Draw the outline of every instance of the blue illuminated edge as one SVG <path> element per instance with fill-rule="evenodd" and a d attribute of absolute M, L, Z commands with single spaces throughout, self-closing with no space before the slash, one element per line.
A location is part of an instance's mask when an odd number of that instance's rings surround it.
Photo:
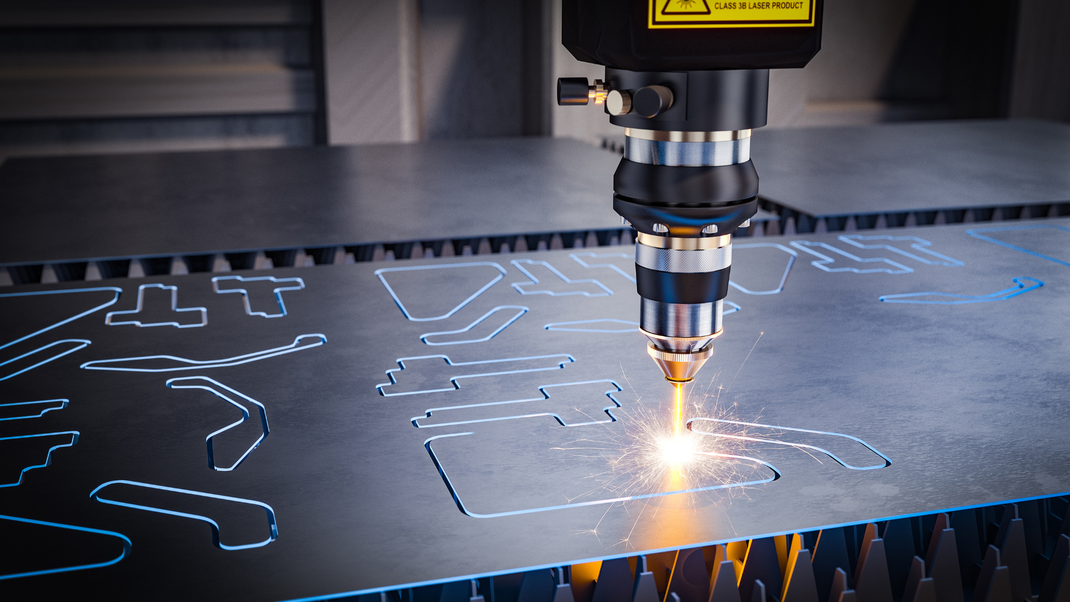
<path fill-rule="evenodd" d="M 1036 225 L 1024 225 L 991 227 L 971 229 L 966 231 L 967 234 L 976 238 L 990 242 L 1049 261 L 1066 266 L 1070 266 L 1070 262 L 1067 262 L 1048 256 L 996 239 L 984 235 L 981 233 L 990 232 L 1044 229 L 1054 229 L 1070 233 L 1070 228 L 1057 225 L 1038 224 Z"/>
<path fill-rule="evenodd" d="M 126 536 L 116 532 L 37 520 L 6 515 L 0 515 L 0 520 L 6 520 L 88 533 L 104 535 L 120 539 L 123 545 L 123 549 L 119 556 L 109 561 L 54 569 L 49 569 L 4 575 L 0 575 L 0 580 L 10 579 L 51 574 L 106 567 L 116 564 L 125 558 L 132 548 L 132 542 Z"/>
<path fill-rule="evenodd" d="M 719 437 L 747 441 L 762 442 L 790 447 L 810 449 L 823 453 L 842 466 L 849 469 L 862 471 L 885 468 L 892 465 L 892 461 L 881 452 L 861 439 L 850 435 L 839 433 L 789 427 L 776 426 L 714 418 L 700 417 L 687 420 L 687 428 L 693 432 L 706 436 Z M 811 445 L 743 435 L 733 435 L 692 430 L 692 424 L 697 421 L 704 421 L 755 427 L 776 430 L 788 431 L 845 438 L 859 443 L 884 460 L 883 464 L 861 467 L 850 465 L 831 452 L 823 448 Z"/>
<path fill-rule="evenodd" d="M 240 365 L 320 346 L 327 342 L 326 336 L 318 333 L 298 335 L 292 344 L 233 357 L 214 360 L 192 360 L 169 355 L 137 356 L 133 357 L 96 360 L 84 363 L 79 368 L 93 370 L 157 373 L 189 370 L 208 369 Z M 169 360 L 189 365 L 181 367 L 161 368 L 157 369 L 124 367 L 107 367 L 101 365 L 122 362 L 135 362 L 149 360 Z M 318 338 L 318 342 L 299 346 L 300 340 L 313 337 Z"/>
<path fill-rule="evenodd" d="M 518 306 L 509 305 L 505 306 L 498 306 L 492 309 L 466 327 L 458 330 L 425 333 L 420 336 L 421 341 L 430 346 L 440 346 L 486 342 L 499 334 L 528 312 L 530 308 L 523 306 Z M 517 310 L 516 314 L 495 330 L 490 334 L 482 338 L 458 341 L 436 342 L 429 341 L 428 338 L 448 335 L 459 334 L 470 331 L 499 311 L 509 309 Z"/>
<path fill-rule="evenodd" d="M 243 415 L 241 419 L 209 434 L 206 438 L 207 451 L 210 468 L 215 471 L 228 472 L 235 470 L 257 448 L 270 432 L 266 409 L 260 402 L 215 380 L 205 376 L 191 376 L 189 377 L 178 377 L 167 380 L 165 384 L 168 388 L 177 390 L 186 389 L 197 389 L 207 391 L 240 409 Z M 241 398 L 255 405 L 258 409 L 261 422 L 262 433 L 256 440 L 230 467 L 222 468 L 216 465 L 214 455 L 214 446 L 212 440 L 215 436 L 219 435 L 246 422 L 251 417 L 248 409 L 238 402 L 210 386 L 204 385 L 177 385 L 173 383 L 187 381 L 205 381 L 215 386 Z"/>
<path fill-rule="evenodd" d="M 546 261 L 527 259 L 513 260 L 510 263 L 519 270 L 528 278 L 530 282 L 517 282 L 512 284 L 513 288 L 523 295 L 546 294 L 550 296 L 561 296 L 580 295 L 590 297 L 612 296 L 613 292 L 599 281 L 595 279 L 589 279 L 571 280 Z M 577 284 L 590 283 L 601 289 L 603 293 L 592 294 L 585 291 L 571 291 L 563 293 L 556 293 L 546 290 L 541 290 L 528 292 L 522 289 L 522 286 L 539 284 L 539 280 L 531 273 L 522 267 L 522 263 L 528 265 L 542 265 L 567 284 Z"/>
<path fill-rule="evenodd" d="M 475 432 L 464 432 L 439 435 L 428 438 L 424 445 L 460 511 L 471 518 L 495 518 L 582 507 L 663 497 L 667 496 L 765 484 L 780 479 L 781 473 L 771 463 L 755 458 L 710 452 L 701 452 L 703 455 L 754 462 L 768 468 L 774 473 L 770 478 L 737 483 L 721 484 L 705 487 L 674 491 L 637 495 L 543 507 L 486 514 L 475 513 L 468 510 L 454 488 L 432 447 L 432 442 L 439 439 L 471 435 Z"/>
<path fill-rule="evenodd" d="M 634 284 L 636 281 L 635 277 L 627 273 L 614 264 L 610 263 L 595 264 L 591 265 L 580 258 L 586 257 L 594 259 L 615 257 L 629 259 L 633 259 L 633 256 L 626 253 L 611 253 L 599 254 L 592 252 L 586 252 L 584 253 L 570 253 L 569 257 L 582 266 L 589 269 L 602 268 L 610 269 L 616 272 Z"/>
<path fill-rule="evenodd" d="M 783 291 L 784 286 L 792 268 L 798 256 L 797 252 L 790 248 L 776 243 L 749 243 L 735 245 L 736 249 L 759 248 L 774 248 L 789 254 L 789 260 L 778 285 L 775 289 L 764 291 L 752 291 L 743 287 L 734 281 L 729 281 L 730 286 L 746 294 L 753 295 L 768 295 L 777 294 Z M 740 309 L 736 306 L 737 311 Z"/>
<path fill-rule="evenodd" d="M 417 322 L 426 321 L 435 321 L 448 318 L 477 298 L 484 292 L 503 279 L 507 272 L 501 265 L 495 262 L 465 262 L 467 263 L 438 264 L 423 266 L 411 266 L 391 268 L 382 268 L 374 272 L 403 314 L 408 320 Z M 447 313 L 440 316 L 425 318 L 416 318 L 411 315 L 387 281 L 383 274 L 392 272 L 460 268 L 461 267 L 486 266 L 496 268 L 500 273 L 496 277 Z"/>
<path fill-rule="evenodd" d="M 303 279 L 298 277 L 284 278 L 277 278 L 272 276 L 254 277 L 247 278 L 238 275 L 212 277 L 213 289 L 217 294 L 225 294 L 240 293 L 243 299 L 246 315 L 268 318 L 277 318 L 287 316 L 287 311 L 281 293 L 285 291 L 293 291 L 302 290 L 306 287 Z M 239 282 L 270 281 L 274 283 L 295 283 L 295 286 L 282 286 L 272 289 L 281 313 L 277 314 L 268 314 L 264 312 L 252 312 L 247 289 L 241 288 L 219 290 L 218 282 L 223 280 L 235 280 Z"/>
<path fill-rule="evenodd" d="M 999 301 L 1009 299 L 1035 289 L 1045 286 L 1044 282 L 1031 277 L 1011 278 L 1017 286 L 985 295 L 978 295 L 974 296 L 943 292 L 929 292 L 890 294 L 879 297 L 879 301 L 889 303 L 940 305 L 951 305 Z M 943 297 L 957 299 L 952 301 L 918 300 L 910 300 L 914 297 L 928 297 L 926 296 Z M 1023 280 L 1032 281 L 1032 285 L 1027 287 Z"/>
<path fill-rule="evenodd" d="M 61 402 L 61 405 L 57 406 L 48 407 L 44 409 L 39 413 L 34 415 L 28 415 L 14 416 L 7 418 L 0 418 L 0 422 L 13 420 L 28 419 L 42 417 L 47 413 L 51 411 L 65 409 L 69 404 L 69 399 L 63 398 L 56 398 L 58 399 L 39 400 L 23 402 L 0 404 L 0 408 L 43 404 L 57 402 Z"/>
<path fill-rule="evenodd" d="M 416 428 L 427 429 L 468 424 L 491 422 L 545 416 L 553 417 L 562 426 L 582 426 L 614 422 L 618 420 L 611 411 L 624 406 L 612 395 L 623 391 L 622 387 L 616 382 L 610 379 L 602 379 L 564 383 L 558 383 L 538 386 L 538 390 L 542 393 L 542 397 L 507 400 L 494 402 L 439 407 L 426 409 L 423 416 L 412 417 L 411 422 Z M 546 390 L 560 387 L 605 383 L 612 384 L 613 389 L 608 389 L 603 392 L 614 404 L 600 409 L 609 416 L 609 420 L 594 420 L 582 423 L 566 424 L 557 413 L 549 412 L 481 419 L 420 425 L 418 421 L 431 418 L 435 412 L 444 412 L 456 409 L 466 409 L 536 402 L 551 399 L 551 394 Z"/>
<path fill-rule="evenodd" d="M 913 269 L 886 258 L 861 258 L 846 251 L 819 241 L 791 241 L 789 245 L 820 258 L 811 262 L 812 266 L 830 273 L 844 273 L 849 272 L 859 274 L 873 273 L 906 274 L 913 273 Z M 830 268 L 828 264 L 834 264 L 837 260 L 811 248 L 820 247 L 827 251 L 841 255 L 859 263 L 884 263 L 900 269 L 896 272 L 886 268 L 860 269 L 852 267 Z"/>
<path fill-rule="evenodd" d="M 115 287 L 91 287 L 93 288 L 69 289 L 50 291 L 42 291 L 0 294 L 0 299 L 5 298 L 61 294 L 102 291 L 109 291 L 115 293 L 113 299 L 86 311 L 44 328 L 0 346 L 1 350 L 58 327 L 113 305 L 117 302 L 123 290 Z"/>
<path fill-rule="evenodd" d="M 137 301 L 135 309 L 109 312 L 105 317 L 105 325 L 113 326 L 122 325 L 134 325 L 140 327 L 172 326 L 179 328 L 187 328 L 202 327 L 207 325 L 207 309 L 204 307 L 178 308 L 177 293 L 179 287 L 172 285 L 165 285 L 157 283 L 140 285 L 138 289 Z M 112 322 L 112 316 L 127 315 L 135 315 L 143 311 L 144 290 L 154 288 L 171 292 L 171 310 L 177 313 L 200 312 L 201 318 L 200 323 L 182 324 L 175 322 L 164 322 L 144 324 L 139 320 L 132 320 L 117 322 Z"/>
<path fill-rule="evenodd" d="M 168 515 L 192 519 L 208 523 L 212 529 L 213 537 L 213 544 L 223 550 L 232 551 L 256 548 L 265 546 L 276 540 L 278 536 L 278 531 L 274 511 L 269 505 L 259 501 L 202 492 L 127 480 L 112 480 L 104 483 L 95 488 L 90 494 L 91 499 L 106 504 L 143 510 Z M 257 506 L 263 508 L 266 512 L 270 530 L 269 538 L 261 542 L 234 546 L 229 546 L 221 542 L 218 523 L 208 517 L 199 515 L 107 499 L 100 497 L 99 492 L 106 487 L 114 484 L 123 484 L 133 486 L 196 496 Z"/>
<path fill-rule="evenodd" d="M 77 343 L 78 345 L 66 351 L 50 357 L 30 366 L 16 372 L 0 377 L 0 382 L 4 381 L 34 369 L 48 363 L 85 348 L 91 344 L 91 341 L 83 339 L 65 339 L 56 341 L 0 363 L 0 368 L 17 361 L 23 359 L 60 344 L 69 343 Z"/>
<path fill-rule="evenodd" d="M 0 489 L 10 487 L 15 487 L 20 485 L 25 473 L 33 469 L 44 468 L 51 464 L 53 452 L 58 449 L 72 447 L 77 444 L 80 434 L 78 431 L 61 431 L 57 432 L 41 433 L 0 438 L 1 441 L 27 439 L 44 437 L 62 435 L 71 435 L 71 443 L 60 444 L 50 447 L 46 456 L 44 463 L 23 468 L 20 472 L 18 480 L 14 483 L 0 484 Z"/>
<path fill-rule="evenodd" d="M 442 392 L 457 390 L 460 388 L 457 382 L 458 379 L 474 378 L 562 369 L 566 363 L 575 363 L 575 358 L 568 354 L 553 354 L 549 355 L 496 359 L 454 363 L 447 355 L 430 355 L 398 358 L 396 361 L 400 367 L 386 370 L 390 382 L 375 385 L 377 390 L 384 397 L 400 396 Z M 491 364 L 520 361 L 550 359 L 553 358 L 565 358 L 555 366 L 522 370 L 510 370 L 449 377 L 453 387 L 400 393 L 384 393 L 384 388 L 397 384 L 393 374 L 406 369 L 404 362 L 408 360 L 435 359 L 442 359 L 450 366 L 461 366 Z"/>

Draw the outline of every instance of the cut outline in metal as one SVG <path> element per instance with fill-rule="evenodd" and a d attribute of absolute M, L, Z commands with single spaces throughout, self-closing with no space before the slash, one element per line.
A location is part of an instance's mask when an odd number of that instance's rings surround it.
<path fill-rule="evenodd" d="M 687 428 L 693 432 L 704 435 L 744 441 L 749 441 L 767 443 L 802 449 L 807 449 L 823 453 L 842 466 L 852 470 L 875 470 L 891 466 L 892 462 L 887 456 L 861 439 L 853 436 L 839 433 L 788 427 L 768 425 L 723 419 L 700 417 L 687 420 Z M 884 460 L 883 464 L 861 467 L 850 465 L 826 449 L 811 445 L 758 437 L 709 432 L 694 429 L 693 424 L 697 421 L 704 421 L 777 430 L 823 435 L 846 438 L 859 443 Z"/>
<path fill-rule="evenodd" d="M 239 409 L 242 413 L 241 419 L 209 434 L 206 438 L 207 451 L 209 467 L 213 470 L 227 472 L 235 470 L 259 445 L 266 437 L 270 431 L 265 407 L 260 402 L 217 381 L 205 376 L 192 376 L 190 377 L 178 377 L 167 380 L 165 384 L 168 388 L 177 389 L 198 389 L 208 391 Z M 250 417 L 250 413 L 245 406 L 210 386 L 200 385 L 175 385 L 176 382 L 193 380 L 206 381 L 211 384 L 237 396 L 257 406 L 261 422 L 262 434 L 257 439 L 230 467 L 222 468 L 215 465 L 213 438 L 246 422 Z"/>
<path fill-rule="evenodd" d="M 990 294 L 974 296 L 942 292 L 928 292 L 897 294 L 886 295 L 879 297 L 879 301 L 890 303 L 932 304 L 937 305 L 950 305 L 997 301 L 1005 300 L 1039 288 L 1046 284 L 1042 281 L 1029 277 L 1011 278 L 1016 286 Z M 954 298 L 959 300 L 949 301 L 936 301 L 912 300 L 913 297 L 932 297 L 930 296 Z M 1027 287 L 1023 280 L 1033 281 L 1033 284 Z"/>
<path fill-rule="evenodd" d="M 294 343 L 284 346 L 232 357 L 215 360 L 192 360 L 169 355 L 157 355 L 107 359 L 90 361 L 80 365 L 81 369 L 133 372 L 159 373 L 188 370 L 207 369 L 236 366 L 291 353 L 320 346 L 327 342 L 326 336 L 318 333 L 300 335 L 295 338 Z M 151 361 L 154 360 L 170 360 L 188 365 L 189 366 L 154 369 L 125 367 L 107 367 L 102 364 L 125 362 Z M 320 341 L 299 347 L 300 340 L 314 336 Z"/>
<path fill-rule="evenodd" d="M 553 297 L 575 295 L 582 295 L 589 298 L 614 295 L 611 290 L 595 279 L 572 280 L 568 278 L 546 261 L 526 259 L 511 260 L 511 264 L 523 273 L 531 281 L 511 283 L 513 288 L 523 295 L 546 294 Z M 547 290 L 527 291 L 520 287 L 539 284 L 539 280 L 527 270 L 522 267 L 521 263 L 528 265 L 542 265 L 567 284 L 583 284 L 588 283 L 593 284 L 605 292 L 592 294 L 585 291 L 572 291 L 561 293 L 555 293 Z"/>
<path fill-rule="evenodd" d="M 544 329 L 550 331 L 573 332 L 596 333 L 636 333 L 640 323 L 616 319 L 608 318 L 606 319 L 598 319 L 551 323 L 545 325 Z M 567 328 L 569 326 L 598 323 L 608 323 L 606 322 L 620 324 L 629 326 L 628 328 L 611 330 L 604 329 Z"/>
<path fill-rule="evenodd" d="M 485 342 L 489 340 L 503 331 L 531 309 L 524 306 L 505 305 L 495 307 L 466 327 L 458 330 L 425 333 L 420 336 L 421 341 L 430 346 L 439 346 Z M 506 310 L 509 309 L 520 310 L 515 315 L 489 335 L 483 338 L 460 341 L 438 342 L 432 342 L 427 339 L 430 337 L 460 334 L 469 331 L 476 327 L 491 316 L 500 310 Z"/>
<path fill-rule="evenodd" d="M 265 546 L 276 540 L 278 536 L 277 526 L 273 509 L 268 504 L 253 500 L 153 484 L 126 480 L 112 480 L 104 483 L 95 488 L 89 495 L 91 499 L 106 504 L 143 510 L 168 515 L 189 518 L 207 523 L 211 526 L 214 545 L 221 549 L 231 551 L 256 548 Z M 111 484 L 121 484 L 190 495 L 257 506 L 262 508 L 266 511 L 270 532 L 269 538 L 261 542 L 232 546 L 221 543 L 218 523 L 209 517 L 148 506 L 100 498 L 99 491 Z"/>
<path fill-rule="evenodd" d="M 1070 267 L 1070 263 L 1062 260 L 1045 255 L 993 238 L 984 235 L 981 233 L 989 232 L 1042 229 L 1054 229 L 1070 233 L 1070 228 L 1058 225 L 1038 224 L 1033 224 L 1029 225 L 1003 226 L 970 229 L 965 232 L 973 237 L 990 242 L 1049 261 L 1062 265 Z"/>
<path fill-rule="evenodd" d="M 855 234 L 851 235 L 841 235 L 837 237 L 843 242 L 864 249 L 884 249 L 928 265 L 937 265 L 953 267 L 964 266 L 963 262 L 936 252 L 930 249 L 932 242 L 914 236 L 866 235 Z M 911 240 L 915 242 L 910 247 L 920 252 L 940 259 L 934 261 L 921 256 L 906 252 L 894 246 L 881 244 L 871 245 L 866 245 L 859 242 L 870 240 L 906 241 Z"/>
<path fill-rule="evenodd" d="M 417 428 L 436 428 L 446 426 L 451 426 L 544 416 L 551 416 L 562 426 L 579 426 L 610 423 L 619 420 L 612 413 L 613 408 L 624 407 L 612 394 L 623 391 L 619 384 L 610 379 L 601 379 L 566 383 L 558 383 L 550 385 L 541 385 L 537 388 L 544 396 L 531 398 L 433 408 L 426 410 L 424 416 L 412 417 L 411 422 Z M 592 420 L 587 422 L 571 424 L 566 423 L 556 412 L 543 412 L 521 415 L 433 424 L 420 426 L 419 421 L 433 416 L 434 412 L 441 412 L 451 410 L 510 405 L 519 403 L 543 401 L 551 399 L 551 394 L 546 390 L 558 387 L 575 386 L 598 383 L 610 383 L 614 388 L 603 392 L 614 404 L 601 408 L 608 416 L 609 420 Z"/>
<path fill-rule="evenodd" d="M 777 287 L 774 289 L 766 291 L 752 291 L 740 285 L 734 281 L 730 281 L 729 285 L 743 293 L 751 295 L 770 295 L 782 292 L 789 274 L 798 256 L 797 252 L 788 247 L 775 243 L 749 243 L 734 245 L 736 249 L 759 248 L 775 248 L 783 251 L 789 254 L 789 258 L 788 263 Z M 740 309 L 736 304 L 736 312 Z"/>
<path fill-rule="evenodd" d="M 39 362 L 33 365 L 8 375 L 0 376 L 0 382 L 7 380 L 75 352 L 85 348 L 91 344 L 91 341 L 83 339 L 62 339 L 37 348 L 16 357 L 0 362 L 0 368 L 17 361 L 33 355 L 39 352 L 64 343 L 77 343 L 78 346 Z"/>
<path fill-rule="evenodd" d="M 105 535 L 118 538 L 122 541 L 123 549 L 119 556 L 109 561 L 53 569 L 49 569 L 10 574 L 0 575 L 1 580 L 52 574 L 105 567 L 113 565 L 123 560 L 131 550 L 132 544 L 129 538 L 116 532 L 76 526 L 5 515 L 0 515 L 0 520 L 7 520 L 82 532 Z"/>
<path fill-rule="evenodd" d="M 630 255 L 625 253 L 617 253 L 597 254 L 590 251 L 585 253 L 572 253 L 568 256 L 585 268 L 606 268 L 611 269 L 630 281 L 634 284 L 636 281 L 635 277 L 625 272 L 615 265 L 610 263 L 590 265 L 581 259 L 581 257 L 589 257 L 595 259 L 605 257 L 617 257 L 634 260 L 634 255 Z"/>
<path fill-rule="evenodd" d="M 397 358 L 398 367 L 385 371 L 391 382 L 376 385 L 377 391 L 384 397 L 400 396 L 453 391 L 460 389 L 458 379 L 474 378 L 563 369 L 566 363 L 575 363 L 575 358 L 568 354 L 554 354 L 550 355 L 497 359 L 454 363 L 447 355 L 432 355 Z M 386 393 L 383 388 L 397 384 L 394 373 L 402 371 L 406 369 L 404 362 L 408 360 L 435 359 L 443 359 L 450 366 L 459 366 L 478 365 L 531 360 L 549 359 L 552 358 L 566 358 L 565 361 L 560 361 L 556 367 L 529 369 L 525 370 L 512 370 L 450 377 L 453 388 L 447 388 L 398 393 Z"/>
<path fill-rule="evenodd" d="M 228 275 L 226 276 L 217 276 L 212 278 L 214 293 L 221 294 L 240 293 L 243 299 L 246 314 L 250 316 L 258 316 L 266 318 L 277 318 L 286 316 L 287 312 L 281 293 L 287 291 L 304 290 L 305 284 L 301 277 L 277 278 L 272 276 L 252 277 L 245 277 L 238 275 Z M 269 314 L 265 312 L 252 312 L 247 289 L 241 288 L 219 290 L 218 282 L 222 280 L 235 280 L 239 282 L 268 281 L 279 283 L 296 282 L 297 286 L 282 286 L 272 289 L 281 313 L 275 314 Z"/>
<path fill-rule="evenodd" d="M 68 289 L 49 291 L 10 293 L 0 294 L 0 299 L 7 298 L 75 293 L 86 292 L 109 291 L 115 293 L 113 299 L 86 311 L 46 327 L 7 343 L 0 345 L 1 350 L 58 327 L 113 305 L 119 300 L 122 289 L 114 287 L 94 287 L 78 289 Z"/>
<path fill-rule="evenodd" d="M 63 444 L 52 446 L 48 452 L 44 463 L 23 468 L 20 473 L 17 481 L 13 483 L 0 484 L 0 489 L 10 487 L 15 487 L 20 485 L 25 473 L 32 469 L 44 468 L 50 465 L 52 460 L 52 454 L 55 450 L 74 446 L 78 441 L 80 433 L 77 431 L 63 431 L 59 432 L 40 433 L 29 435 L 24 435 L 0 438 L 0 441 L 28 439 L 60 435 L 71 435 L 71 443 Z"/>
<path fill-rule="evenodd" d="M 426 321 L 435 321 L 449 318 L 472 301 L 504 278 L 507 273 L 503 267 L 495 262 L 469 262 L 465 263 L 458 263 L 382 268 L 373 272 L 384 286 L 407 320 L 419 322 Z M 496 268 L 500 273 L 497 277 L 445 314 L 436 317 L 426 318 L 416 318 L 412 316 L 383 276 L 384 273 L 393 272 L 457 268 L 474 266 L 487 266 Z"/>
<path fill-rule="evenodd" d="M 821 258 L 810 262 L 813 266 L 830 273 L 849 272 L 860 274 L 871 273 L 906 274 L 913 273 L 913 269 L 886 258 L 861 258 L 823 242 L 813 241 L 790 241 L 791 246 Z M 835 259 L 812 249 L 809 247 L 822 247 L 826 250 L 841 255 L 858 263 L 884 263 L 900 268 L 897 272 L 886 268 L 860 269 L 851 267 L 835 268 L 829 268 L 828 265 L 835 263 Z"/>
<path fill-rule="evenodd" d="M 424 442 L 424 446 L 432 460 L 459 510 L 464 514 L 473 518 L 494 518 L 557 510 L 648 499 L 673 495 L 694 493 L 739 487 L 755 486 L 772 482 L 783 476 L 771 463 L 755 458 L 710 452 L 698 452 L 702 455 L 721 458 L 748 461 L 765 466 L 773 472 L 773 476 L 767 479 L 761 479 L 738 483 L 722 484 L 676 491 L 618 497 L 610 499 L 588 501 L 535 508 L 483 514 L 473 512 L 467 509 L 442 466 L 432 446 L 432 441 L 453 437 L 473 435 L 474 431 L 439 435 L 431 437 Z"/>
<path fill-rule="evenodd" d="M 47 413 L 51 411 L 65 409 L 69 404 L 69 399 L 63 398 L 40 400 L 34 401 L 0 404 L 0 408 L 8 407 L 32 405 L 56 402 L 62 402 L 59 407 L 47 407 L 39 413 L 35 415 L 31 415 L 15 416 L 7 418 L 0 418 L 0 422 L 13 420 L 37 418 L 42 417 Z"/>
<path fill-rule="evenodd" d="M 177 285 L 165 285 L 157 283 L 151 283 L 138 286 L 137 304 L 135 310 L 112 311 L 105 315 L 105 324 L 110 326 L 125 325 L 133 325 L 141 327 L 173 326 L 179 328 L 185 328 L 202 327 L 207 325 L 207 310 L 203 307 L 184 308 L 180 309 L 177 305 Z M 199 311 L 201 315 L 201 322 L 182 325 L 177 322 L 164 322 L 144 324 L 139 320 L 133 320 L 117 322 L 112 322 L 113 316 L 139 314 L 143 308 L 144 290 L 154 288 L 171 292 L 171 311 L 178 313 L 192 312 Z"/>

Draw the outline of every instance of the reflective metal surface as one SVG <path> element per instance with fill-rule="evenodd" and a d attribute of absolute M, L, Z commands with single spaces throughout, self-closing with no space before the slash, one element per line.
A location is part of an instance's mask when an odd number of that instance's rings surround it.
<path fill-rule="evenodd" d="M 277 270 L 213 282 L 211 274 L 4 289 L 0 297 L 0 522 L 6 552 L 0 598 L 269 599 L 304 598 L 485 575 L 1069 492 L 1070 358 L 1070 219 L 990 227 L 899 230 L 895 235 L 818 235 L 735 245 L 732 289 L 726 301 L 726 329 L 699 381 L 687 386 L 686 416 L 706 455 L 679 479 L 660 463 L 624 453 L 670 430 L 673 390 L 650 360 L 637 325 L 631 253 L 594 250 Z"/>
<path fill-rule="evenodd" d="M 893 214 L 903 212 L 933 212 L 933 216 L 917 215 L 915 226 L 933 222 L 936 210 L 960 211 L 948 220 L 963 221 L 962 209 L 987 209 L 969 217 L 974 221 L 1017 218 L 1022 206 L 1043 206 L 1031 217 L 1046 217 L 1050 203 L 1065 205 L 1070 198 L 1070 125 L 1028 120 L 961 120 L 860 126 L 788 129 L 763 129 L 756 132 L 752 156 L 761 178 L 760 196 L 792 210 L 816 217 L 891 214 L 888 227 L 903 226 Z M 1017 211 L 992 216 L 991 208 L 1013 208 Z M 829 225 L 828 231 L 844 228 L 840 223 Z"/>
<path fill-rule="evenodd" d="M 474 239 L 493 237 L 620 229 L 619 217 L 612 210 L 610 184 L 620 156 L 571 139 L 525 138 L 382 145 L 45 158 L 12 158 L 0 165 L 0 187 L 4 196 L 4 219 L 0 221 L 0 264 L 41 263 L 352 245 Z"/>

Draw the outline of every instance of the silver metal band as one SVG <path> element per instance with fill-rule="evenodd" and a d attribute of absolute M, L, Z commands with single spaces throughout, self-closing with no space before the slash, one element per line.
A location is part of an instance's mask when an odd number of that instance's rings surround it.
<path fill-rule="evenodd" d="M 731 244 L 718 248 L 702 250 L 677 250 L 657 248 L 641 244 L 635 244 L 635 263 L 644 268 L 665 272 L 684 273 L 707 273 L 721 270 L 731 265 Z"/>
<path fill-rule="evenodd" d="M 723 301 L 697 304 L 682 304 L 666 303 L 643 298 L 641 302 L 640 315 L 640 328 L 648 332 L 665 337 L 689 338 L 711 336 L 722 329 Z"/>
<path fill-rule="evenodd" d="M 625 158 L 635 162 L 655 165 L 678 166 L 721 166 L 742 163 L 750 160 L 750 137 L 733 140 L 701 142 L 687 142 L 648 140 L 626 135 Z"/>

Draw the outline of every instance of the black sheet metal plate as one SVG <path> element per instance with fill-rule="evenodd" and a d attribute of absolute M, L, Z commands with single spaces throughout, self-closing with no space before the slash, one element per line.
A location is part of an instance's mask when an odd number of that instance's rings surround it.
<path fill-rule="evenodd" d="M 818 235 L 737 244 L 728 316 L 714 357 L 690 389 L 686 417 L 712 437 L 689 433 L 723 455 L 692 464 L 716 470 L 681 478 L 663 470 L 651 480 L 637 479 L 657 463 L 619 459 L 649 429 L 662 436 L 671 429 L 672 388 L 662 380 L 634 326 L 638 305 L 627 254 L 590 250 L 120 280 L 101 283 L 8 288 L 0 298 L 0 520 L 6 556 L 0 588 L 6 595 L 198 599 L 296 599 L 448 580 L 1070 492 L 1070 321 L 1070 219 L 990 227 L 899 230 L 895 235 Z"/>
<path fill-rule="evenodd" d="M 0 214 L 0 264 L 39 263 L 408 242 L 615 229 L 622 225 L 611 205 L 611 180 L 620 156 L 574 140 L 531 137 L 407 144 L 72 157 L 8 159 L 0 168 Z M 772 219 L 764 211 L 756 219 Z"/>
<path fill-rule="evenodd" d="M 758 130 L 753 134 L 752 157 L 761 179 L 761 196 L 778 204 L 817 217 L 1067 203 L 1070 196 L 1070 126 L 1052 122 L 1020 120 L 967 120 L 844 127 Z"/>

